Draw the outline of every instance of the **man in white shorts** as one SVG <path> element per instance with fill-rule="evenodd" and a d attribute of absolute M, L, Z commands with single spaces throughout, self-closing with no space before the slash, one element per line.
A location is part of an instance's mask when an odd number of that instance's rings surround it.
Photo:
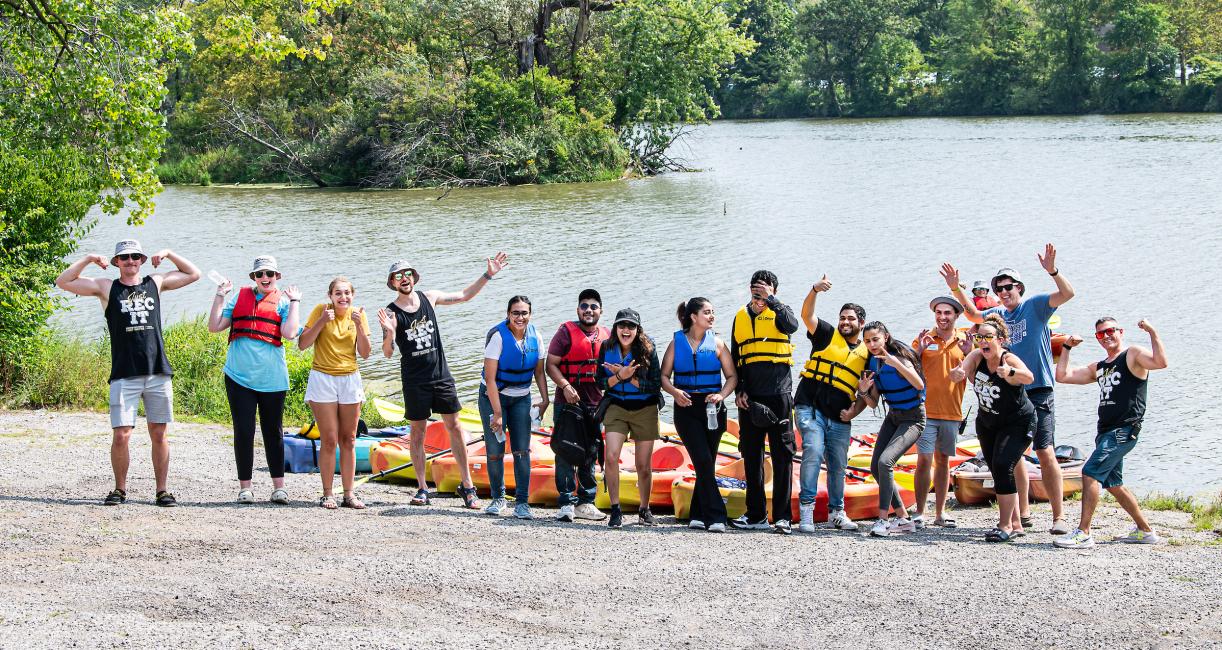
<path fill-rule="evenodd" d="M 56 280 L 57 287 L 80 296 L 93 296 L 101 301 L 111 341 L 110 416 L 113 433 L 110 456 L 116 486 L 104 499 L 105 505 L 119 505 L 127 500 L 126 479 L 130 462 L 129 443 L 139 404 L 143 398 L 152 446 L 152 459 L 156 483 L 156 505 L 166 507 L 176 506 L 176 499 L 167 489 L 169 450 L 166 434 L 167 424 L 173 420 L 172 370 L 166 356 L 162 332 L 160 293 L 189 285 L 199 279 L 200 273 L 191 262 L 165 248 L 151 257 L 154 269 L 167 259 L 176 266 L 177 270 L 140 276 L 140 270 L 147 257 L 136 240 L 119 241 L 109 262 L 100 254 L 89 254 L 68 267 Z M 119 279 L 82 277 L 81 273 L 92 263 L 105 270 L 112 264 L 120 271 Z"/>

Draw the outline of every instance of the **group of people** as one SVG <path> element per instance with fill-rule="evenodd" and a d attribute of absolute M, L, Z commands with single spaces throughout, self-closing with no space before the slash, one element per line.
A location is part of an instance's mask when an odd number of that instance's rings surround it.
<path fill-rule="evenodd" d="M 1007 267 L 968 294 L 953 264 L 940 268 L 950 293 L 929 301 L 934 323 L 906 345 L 856 303 L 845 302 L 830 320 L 816 315 L 818 297 L 833 287 L 826 274 L 809 288 L 798 315 L 777 297 L 780 282 L 773 272 L 758 270 L 750 279 L 751 298 L 733 317 L 728 343 L 714 332 L 716 313 L 710 300 L 696 296 L 677 306 L 677 327 L 661 355 L 634 309 L 620 309 L 606 328 L 601 297 L 593 288 L 578 293 L 575 320 L 563 322 L 547 344 L 532 323 L 531 300 L 516 294 L 486 336 L 478 401 L 488 459 L 491 499 L 484 507 L 472 482 L 459 418 L 461 403 L 444 352 L 435 307 L 470 301 L 509 263 L 504 252 L 487 259 L 485 271 L 460 293 L 418 289 L 420 273 L 407 261 L 395 261 L 385 280 L 395 299 L 377 312 L 384 356 L 391 358 L 398 347 L 405 411 L 413 432 L 423 431 L 434 414 L 444 422 L 462 479 L 458 491 L 465 507 L 496 515 L 507 512 L 503 455 L 511 452 L 515 486 L 513 516 L 533 518 L 529 504 L 532 422 L 555 403 L 553 443 L 560 521 L 609 519 L 611 528 L 624 525 L 619 498 L 620 455 L 627 440 L 634 442 L 641 526 L 656 524 L 649 506 L 653 442 L 660 439 L 659 412 L 671 396 L 674 426 L 696 469 L 689 527 L 722 533 L 728 527 L 791 534 L 792 465 L 798 453 L 794 429 L 801 434 L 798 531 L 813 532 L 816 496 L 826 488 L 831 529 L 859 530 L 845 511 L 844 494 L 853 419 L 867 408 L 887 406 L 869 468 L 879 487 L 878 516 L 869 533 L 884 538 L 927 526 L 956 527 L 946 508 L 949 465 L 965 422 L 961 405 L 969 384 L 977 398 L 976 431 L 997 492 L 1000 518 L 985 540 L 1006 543 L 1032 527 L 1024 455 L 1033 446 L 1052 509 L 1051 531 L 1057 547 L 1082 548 L 1093 545 L 1090 525 L 1102 489 L 1110 490 L 1137 525 L 1123 542 L 1159 542 L 1122 479 L 1123 458 L 1136 443 L 1145 411 L 1147 374 L 1168 364 L 1159 336 L 1148 320 L 1137 323 L 1150 337 L 1150 349 L 1127 345 L 1117 319 L 1099 318 L 1095 335 L 1107 356 L 1083 367 L 1069 366 L 1070 350 L 1083 340 L 1069 336 L 1054 368 L 1049 317 L 1075 295 L 1049 244 L 1038 260 L 1057 290 L 1029 297 L 1019 272 Z M 300 322 L 300 289 L 279 286 L 281 274 L 274 257 L 260 256 L 252 264 L 249 284 L 234 292 L 232 282 L 219 278 L 207 326 L 230 337 L 224 376 L 232 416 L 240 503 L 253 503 L 252 472 L 257 417 L 273 483 L 270 501 L 285 504 L 282 415 L 289 382 L 283 346 L 287 340 L 314 351 L 305 397 L 320 431 L 321 508 L 366 508 L 354 490 L 354 444 L 364 392 L 357 361 L 372 354 L 371 332 L 364 308 L 355 306 L 355 285 L 343 276 L 330 281 L 325 301 Z M 140 275 L 147 257 L 137 241 L 123 240 L 110 259 L 90 253 L 67 268 L 55 281 L 65 291 L 101 299 L 111 341 L 110 409 L 115 486 L 103 502 L 115 506 L 127 499 L 128 443 L 140 400 L 144 402 L 152 446 L 158 506 L 176 505 L 167 485 L 169 454 L 165 426 L 172 421 L 172 374 L 161 333 L 161 292 L 186 286 L 201 277 L 193 263 L 167 249 L 150 257 L 154 269 L 169 260 L 175 270 Z M 1067 525 L 1055 443 L 1054 383 L 1097 383 L 1100 392 L 1097 446 L 1083 469 L 1085 491 L 1078 528 Z M 746 513 L 730 521 L 716 481 L 717 458 L 731 397 L 739 413 L 739 449 L 746 477 Z M 915 513 L 906 508 L 894 477 L 895 465 L 916 444 Z M 429 505 L 424 436 L 410 436 L 410 455 L 420 484 L 410 503 Z M 793 387 L 793 338 L 803 324 L 811 349 Z M 610 499 L 610 514 L 594 506 L 600 463 Z M 118 267 L 117 279 L 82 276 L 87 266 Z M 765 492 L 766 461 L 772 468 L 772 521 Z M 332 494 L 337 446 L 343 497 Z M 925 514 L 931 485 L 935 496 L 932 521 Z M 960 315 L 973 326 L 958 327 Z"/>

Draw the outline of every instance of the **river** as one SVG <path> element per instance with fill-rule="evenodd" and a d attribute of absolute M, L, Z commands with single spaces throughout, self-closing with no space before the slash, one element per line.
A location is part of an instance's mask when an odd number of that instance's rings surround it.
<path fill-rule="evenodd" d="M 288 282 L 306 291 L 305 308 L 324 300 L 326 284 L 339 273 L 355 282 L 358 302 L 373 310 L 394 297 L 383 283 L 389 262 L 405 257 L 422 272 L 421 288 L 459 291 L 484 270 L 484 258 L 501 249 L 510 254 L 510 266 L 472 302 L 438 309 L 445 348 L 465 401 L 474 403 L 484 332 L 502 316 L 509 296 L 526 293 L 534 302 L 534 322 L 547 337 L 574 312 L 577 293 L 588 285 L 601 290 L 607 319 L 625 305 L 640 311 L 645 328 L 664 342 L 675 328 L 674 307 L 689 296 L 706 295 L 719 310 L 718 333 L 727 338 L 733 314 L 746 300 L 749 275 L 761 267 L 779 274 L 781 299 L 798 308 L 811 284 L 826 272 L 835 287 L 820 299 L 819 314 L 830 319 L 841 302 L 856 301 L 905 341 L 933 322 L 927 301 L 947 291 L 936 269 L 946 259 L 961 267 L 965 282 L 989 278 L 998 267 L 1012 266 L 1027 278 L 1028 295 L 1054 290 L 1035 257 L 1049 240 L 1058 246 L 1058 265 L 1078 294 L 1061 309 L 1062 329 L 1089 337 L 1074 357 L 1081 363 L 1102 356 L 1090 335 L 1098 315 L 1118 316 L 1131 343 L 1149 345 L 1136 323 L 1144 316 L 1161 328 L 1172 366 L 1152 375 L 1146 428 L 1125 474 L 1137 489 L 1200 491 L 1222 488 L 1222 427 L 1218 427 L 1222 348 L 1192 342 L 1201 314 L 1215 313 L 1209 285 L 1222 257 L 1222 115 L 1139 115 L 1024 118 L 721 122 L 698 128 L 677 150 L 697 172 L 620 182 L 458 190 L 372 191 L 171 186 L 160 196 L 155 216 L 140 228 L 128 228 L 121 217 L 101 217 L 81 249 L 109 254 L 115 240 L 134 235 L 149 253 L 166 246 L 231 278 L 242 278 L 256 254 L 275 254 Z M 1063 386 L 1057 388 L 1058 442 L 1093 448 L 1095 387 Z M 165 297 L 169 319 L 204 313 L 213 289 L 207 279 Z M 104 329 L 95 301 L 74 299 L 60 322 L 93 337 Z M 397 391 L 397 361 L 378 357 L 363 364 L 363 375 L 384 392 Z M 867 411 L 856 429 L 873 431 L 878 417 Z M 810 348 L 802 337 L 796 357 L 805 358 Z"/>

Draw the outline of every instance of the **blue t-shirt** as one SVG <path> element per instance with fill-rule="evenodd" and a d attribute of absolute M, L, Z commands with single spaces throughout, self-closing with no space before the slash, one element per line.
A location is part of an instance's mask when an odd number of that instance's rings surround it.
<path fill-rule="evenodd" d="M 1039 294 L 1025 300 L 1012 312 L 1001 306 L 986 310 L 983 315 L 997 313 L 1002 316 L 1010 330 L 1010 338 L 1009 349 L 1023 361 L 1034 375 L 1034 382 L 1026 387 L 1028 391 L 1034 388 L 1052 387 L 1054 382 L 1054 369 L 1051 350 L 1051 329 L 1048 325 L 1048 320 L 1057 310 L 1050 305 L 1050 294 Z"/>
<path fill-rule="evenodd" d="M 224 373 L 240 385 L 258 392 L 271 392 L 286 391 L 290 388 L 284 347 L 246 337 L 240 337 L 230 342 L 225 364 L 223 369 Z M 287 320 L 290 308 L 290 300 L 282 294 L 277 306 L 277 311 L 283 323 Z M 225 319 L 231 319 L 239 292 L 235 290 L 226 302 L 222 315 Z M 255 291 L 256 301 L 264 295 Z"/>

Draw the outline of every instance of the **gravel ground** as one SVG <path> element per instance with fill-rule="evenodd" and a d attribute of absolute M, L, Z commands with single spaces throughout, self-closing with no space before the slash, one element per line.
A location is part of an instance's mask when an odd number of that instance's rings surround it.
<path fill-rule="evenodd" d="M 535 508 L 537 521 L 523 522 L 465 511 L 457 498 L 439 498 L 431 508 L 410 507 L 408 487 L 371 483 L 361 491 L 369 510 L 326 512 L 312 504 L 320 488 L 316 475 L 288 475 L 292 506 L 266 504 L 271 484 L 264 468 L 256 471 L 257 506 L 238 506 L 229 430 L 213 425 L 173 424 L 170 487 L 181 501 L 177 509 L 152 506 L 153 478 L 142 424 L 135 434 L 128 504 L 104 508 L 99 500 L 111 487 L 108 420 L 104 414 L 33 411 L 0 412 L 0 516 L 4 579 L 0 584 L 0 647 L 52 647 L 511 647 L 722 646 L 1029 647 L 1036 646 L 1145 647 L 1222 645 L 1222 556 L 1209 533 L 1193 533 L 1184 513 L 1151 513 L 1154 525 L 1173 542 L 1152 548 L 1107 543 L 1081 553 L 1054 549 L 1049 535 L 1040 531 L 1006 547 L 981 541 L 996 514 L 991 508 L 958 509 L 958 530 L 927 530 L 891 540 L 824 530 L 810 536 L 736 532 L 719 535 L 686 530 L 665 515 L 658 528 L 609 531 L 599 523 L 554 524 L 551 510 Z M 1097 521 L 1097 540 L 1128 531 L 1124 513 L 1106 506 Z M 1046 508 L 1035 510 L 1040 528 L 1050 523 Z"/>

